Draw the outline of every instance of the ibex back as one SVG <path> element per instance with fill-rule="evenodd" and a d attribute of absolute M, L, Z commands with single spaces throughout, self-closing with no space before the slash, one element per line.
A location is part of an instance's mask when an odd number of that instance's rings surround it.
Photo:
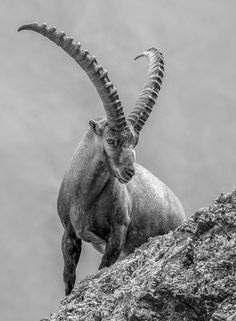
<path fill-rule="evenodd" d="M 72 39 L 65 36 L 64 32 L 57 31 L 55 27 L 48 28 L 46 24 L 40 25 L 34 23 L 21 26 L 19 30 L 32 30 L 44 35 L 63 49 L 83 68 L 97 89 L 104 106 L 106 117 L 90 120 L 88 129 L 78 146 L 63 180 L 58 197 L 58 212 L 65 230 L 62 240 L 62 249 L 64 260 L 64 270 L 63 274 L 66 294 L 70 293 L 74 286 L 76 275 L 76 267 L 80 256 L 82 240 L 91 243 L 103 256 L 99 269 L 108 267 L 119 259 L 124 258 L 151 237 L 164 234 L 175 228 L 184 221 L 184 212 L 179 200 L 169 188 L 147 170 L 135 162 L 135 153 L 134 149 L 138 142 L 139 133 L 147 119 L 157 98 L 162 81 L 164 70 L 164 62 L 161 52 L 153 47 L 137 57 L 146 56 L 149 62 L 147 80 L 141 93 L 130 115 L 126 119 L 116 90 L 108 77 L 107 72 L 87 50 L 81 49 L 81 45 Z"/>

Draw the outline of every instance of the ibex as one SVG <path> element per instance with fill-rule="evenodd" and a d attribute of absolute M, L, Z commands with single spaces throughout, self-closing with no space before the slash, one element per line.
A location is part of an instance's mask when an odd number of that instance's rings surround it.
<path fill-rule="evenodd" d="M 88 51 L 81 48 L 81 44 L 76 42 L 54 27 L 49 28 L 46 24 L 39 25 L 34 23 L 21 26 L 18 30 L 31 30 L 41 34 L 55 43 L 70 55 L 86 73 L 94 85 L 100 96 L 105 110 L 106 116 L 89 121 L 90 128 L 86 131 L 73 156 L 72 160 L 61 185 L 58 198 L 58 212 L 65 230 L 62 240 L 62 249 L 64 260 L 64 268 L 63 275 L 66 296 L 70 293 L 74 286 L 76 275 L 76 267 L 78 263 L 81 251 L 82 240 L 91 243 L 103 256 L 99 269 L 109 266 L 128 255 L 151 237 L 164 234 L 174 229 L 184 221 L 185 217 L 183 209 L 180 202 L 173 192 L 163 183 L 146 169 L 135 162 L 135 153 L 134 149 L 138 142 L 139 134 L 149 115 L 156 100 L 161 86 L 164 73 L 164 64 L 163 57 L 160 51 L 154 48 L 149 49 L 137 57 L 146 56 L 149 62 L 147 80 L 141 93 L 131 113 L 125 118 L 122 106 L 117 91 L 109 80 L 107 72 Z"/>

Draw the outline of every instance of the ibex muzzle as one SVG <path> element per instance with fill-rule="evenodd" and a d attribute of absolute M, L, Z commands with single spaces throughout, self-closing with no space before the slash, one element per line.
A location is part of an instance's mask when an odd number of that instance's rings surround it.
<path fill-rule="evenodd" d="M 177 197 L 169 188 L 142 166 L 136 163 L 134 149 L 138 142 L 139 133 L 148 118 L 158 96 L 164 73 L 164 64 L 163 57 L 160 51 L 154 48 L 149 49 L 136 58 L 143 56 L 148 57 L 149 65 L 147 79 L 143 89 L 131 113 L 126 119 L 117 91 L 109 80 L 107 72 L 88 51 L 82 49 L 80 43 L 76 42 L 54 27 L 48 28 L 46 24 L 40 25 L 35 23 L 21 26 L 18 30 L 30 30 L 40 33 L 58 45 L 72 57 L 88 75 L 98 92 L 102 101 L 106 115 L 106 117 L 89 121 L 90 127 L 77 147 L 69 167 L 62 182 L 58 198 L 58 212 L 65 230 L 62 240 L 62 249 L 64 260 L 64 270 L 63 274 L 66 294 L 70 293 L 74 286 L 76 276 L 75 271 L 80 256 L 82 240 L 91 243 L 103 256 L 99 269 L 107 267 L 131 253 L 151 237 L 164 234 L 175 228 L 183 222 L 185 218 L 183 209 Z"/>

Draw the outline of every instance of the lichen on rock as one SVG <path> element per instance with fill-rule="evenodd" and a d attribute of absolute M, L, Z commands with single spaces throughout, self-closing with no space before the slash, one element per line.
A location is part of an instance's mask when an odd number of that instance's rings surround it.
<path fill-rule="evenodd" d="M 184 321 L 192 321 L 196 320 L 203 321 L 236 321 L 236 190 L 228 194 L 221 194 L 209 207 L 198 210 L 189 220 L 175 230 L 166 235 L 153 238 L 139 248 L 131 255 L 116 264 L 82 280 L 74 291 L 62 301 L 57 313 L 44 320 L 57 321 L 83 321 L 106 321 L 110 320 L 119 321 L 123 320 L 140 321 Z"/>

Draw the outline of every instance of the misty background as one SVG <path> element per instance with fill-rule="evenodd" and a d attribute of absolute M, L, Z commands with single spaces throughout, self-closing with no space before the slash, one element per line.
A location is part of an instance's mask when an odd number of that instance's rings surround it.
<path fill-rule="evenodd" d="M 77 143 L 87 128 L 89 120 L 105 114 L 98 94 L 86 75 L 74 61 L 58 47 L 42 36 L 29 31 L 17 33 L 17 28 L 23 24 L 37 21 L 54 25 L 82 43 L 83 48 L 88 49 L 109 72 L 110 79 L 118 89 L 119 94 L 127 115 L 131 111 L 145 80 L 148 64 L 145 59 L 133 60 L 140 52 L 154 46 L 163 50 L 165 61 L 165 76 L 159 99 L 148 121 L 141 132 L 139 144 L 136 150 L 137 160 L 167 184 L 180 198 L 189 218 L 198 207 L 206 206 L 221 192 L 231 191 L 236 181 L 236 106 L 236 76 L 235 59 L 236 55 L 235 18 L 236 6 L 235 1 L 205 0 L 194 1 L 188 0 L 124 0 L 114 1 L 70 0 L 33 1 L 1 0 L 0 5 L 0 117 L 0 157 L 0 184 L 1 212 L 0 235 L 0 319 L 6 321 L 12 320 L 25 321 L 38 320 L 54 311 L 57 307 L 64 294 L 62 275 L 63 264 L 60 246 L 63 231 L 56 210 L 56 202 L 59 186 Z M 77 281 L 97 270 L 101 257 L 88 245 L 84 244 L 77 272 Z"/>

